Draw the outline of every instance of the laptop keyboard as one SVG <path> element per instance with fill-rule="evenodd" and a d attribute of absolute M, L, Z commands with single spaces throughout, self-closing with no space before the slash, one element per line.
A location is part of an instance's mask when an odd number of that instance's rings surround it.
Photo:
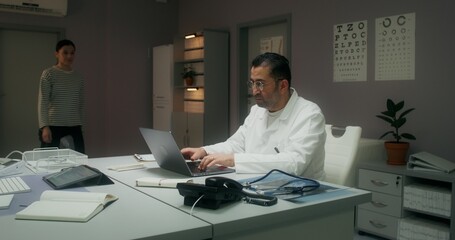
<path fill-rule="evenodd" d="M 0 181 L 0 195 L 11 194 L 17 193 L 30 192 L 31 188 L 25 183 L 21 177 L 15 176 L 17 177 L 11 177 L 1 178 Z"/>
<path fill-rule="evenodd" d="M 187 162 L 187 164 L 189 167 L 191 172 L 194 173 L 201 175 L 201 176 L 206 175 L 210 175 L 214 172 L 218 172 L 222 173 L 223 170 L 227 168 L 227 167 L 215 165 L 207 168 L 203 170 L 199 169 L 198 167 L 200 163 L 200 161 L 193 161 L 191 162 Z"/>
<path fill-rule="evenodd" d="M 206 171 L 207 170 L 202 170 L 198 168 L 198 167 L 200 163 L 200 161 L 193 161 L 191 162 L 187 162 L 187 164 L 189 167 L 191 171 L 191 172 L 196 173 L 202 173 Z"/>

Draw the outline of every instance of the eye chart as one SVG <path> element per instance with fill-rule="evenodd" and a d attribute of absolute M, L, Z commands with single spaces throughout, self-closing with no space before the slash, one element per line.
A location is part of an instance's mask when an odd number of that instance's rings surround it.
<path fill-rule="evenodd" d="M 405 14 L 380 18 L 376 19 L 376 28 L 375 69 L 375 80 L 411 80 L 415 79 L 415 13 L 408 13 L 410 14 Z"/>
<path fill-rule="evenodd" d="M 367 77 L 366 75 L 367 69 L 367 20 L 342 24 L 338 24 L 334 26 L 334 42 L 333 51 L 334 62 L 333 60 L 334 68 L 334 72 L 333 74 L 334 82 L 366 81 Z"/>

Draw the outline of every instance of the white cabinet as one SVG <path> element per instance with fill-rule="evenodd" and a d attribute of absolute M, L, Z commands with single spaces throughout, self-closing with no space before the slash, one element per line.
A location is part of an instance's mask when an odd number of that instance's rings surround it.
<path fill-rule="evenodd" d="M 184 147 L 199 147 L 203 146 L 203 114 L 199 113 L 177 112 L 172 112 L 172 133 L 175 140 L 180 149 Z"/>
<path fill-rule="evenodd" d="M 172 98 L 173 86 L 173 44 L 154 47 L 153 50 L 153 128 L 165 131 L 170 131 L 171 129 Z"/>
<path fill-rule="evenodd" d="M 410 240 L 419 239 L 436 239 L 441 240 L 454 239 L 455 225 L 453 210 L 455 205 L 454 196 L 455 173 L 448 174 L 428 171 L 410 170 L 403 166 L 387 165 L 385 160 L 374 162 L 363 162 L 358 164 L 358 173 L 357 184 L 358 188 L 372 191 L 372 198 L 371 202 L 359 205 L 356 214 L 356 229 L 361 232 L 366 232 L 390 239 Z"/>
<path fill-rule="evenodd" d="M 359 169 L 358 174 L 358 187 L 372 192 L 372 199 L 370 202 L 359 205 L 357 211 L 357 227 L 365 231 L 376 234 L 380 236 L 392 239 L 396 239 L 398 228 L 398 222 L 402 215 L 402 193 L 403 177 L 400 175 L 362 169 Z"/>

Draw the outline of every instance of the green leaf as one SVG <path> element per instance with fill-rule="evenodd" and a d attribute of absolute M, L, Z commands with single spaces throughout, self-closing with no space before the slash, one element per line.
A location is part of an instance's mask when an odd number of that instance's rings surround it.
<path fill-rule="evenodd" d="M 395 105 L 395 112 L 397 112 L 401 110 L 402 108 L 403 110 L 404 105 L 404 101 L 402 101 L 398 103 Z"/>
<path fill-rule="evenodd" d="M 416 140 L 416 137 L 413 135 L 408 133 L 405 133 L 401 134 L 401 137 L 412 140 Z"/>
<path fill-rule="evenodd" d="M 403 118 L 405 116 L 409 113 L 413 111 L 414 110 L 416 109 L 414 108 L 410 108 L 412 109 L 409 109 L 405 111 L 402 113 L 401 114 L 399 117 L 399 118 Z"/>
<path fill-rule="evenodd" d="M 392 118 L 395 118 L 396 114 L 395 112 L 391 111 L 384 111 L 380 113 L 383 113 L 381 114 L 388 116 Z"/>
<path fill-rule="evenodd" d="M 391 124 L 393 124 L 393 119 L 390 118 L 385 116 L 380 115 L 376 115 L 377 117 Z"/>
<path fill-rule="evenodd" d="M 395 109 L 395 104 L 391 99 L 387 99 L 387 110 L 391 112 L 396 112 Z"/>
<path fill-rule="evenodd" d="M 399 119 L 398 119 L 392 123 L 392 126 L 396 128 L 400 128 L 402 125 L 406 123 L 406 118 L 401 118 Z"/>
<path fill-rule="evenodd" d="M 385 133 L 378 138 L 381 139 L 390 134 L 391 134 L 395 133 L 393 131 L 389 131 Z"/>

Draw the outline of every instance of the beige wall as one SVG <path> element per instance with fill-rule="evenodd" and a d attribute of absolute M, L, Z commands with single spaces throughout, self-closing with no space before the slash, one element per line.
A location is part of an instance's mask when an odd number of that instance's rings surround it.
<path fill-rule="evenodd" d="M 180 2 L 180 12 L 179 31 L 183 33 L 202 28 L 222 28 L 229 29 L 231 33 L 231 120 L 232 132 L 240 124 L 237 120 L 237 56 L 238 42 L 237 27 L 242 24 L 285 14 L 292 14 L 291 60 L 293 73 L 293 84 L 301 95 L 319 104 L 325 114 L 327 122 L 336 125 L 360 125 L 363 129 L 363 137 L 376 138 L 389 129 L 384 122 L 374 116 L 385 108 L 386 99 L 405 100 L 407 106 L 417 108 L 408 118 L 408 122 L 403 130 L 413 133 L 417 137 L 417 141 L 411 141 L 411 152 L 424 151 L 455 161 L 455 153 L 451 148 L 452 135 L 455 131 L 455 95 L 451 93 L 455 87 L 455 69 L 453 65 L 453 56 L 455 52 L 455 28 L 453 27 L 455 2 L 448 0 L 429 1 L 425 0 L 383 0 L 379 1 L 369 0 L 329 0 L 309 1 L 287 0 L 277 2 L 272 0 L 233 0 L 229 1 L 196 0 Z M 375 34 L 375 18 L 415 12 L 416 16 L 415 81 L 374 81 Z M 368 20 L 368 54 L 367 81 L 355 83 L 333 83 L 333 26 L 337 24 L 357 21 Z M 210 9 L 210 11 L 200 11 L 200 9 Z"/>

